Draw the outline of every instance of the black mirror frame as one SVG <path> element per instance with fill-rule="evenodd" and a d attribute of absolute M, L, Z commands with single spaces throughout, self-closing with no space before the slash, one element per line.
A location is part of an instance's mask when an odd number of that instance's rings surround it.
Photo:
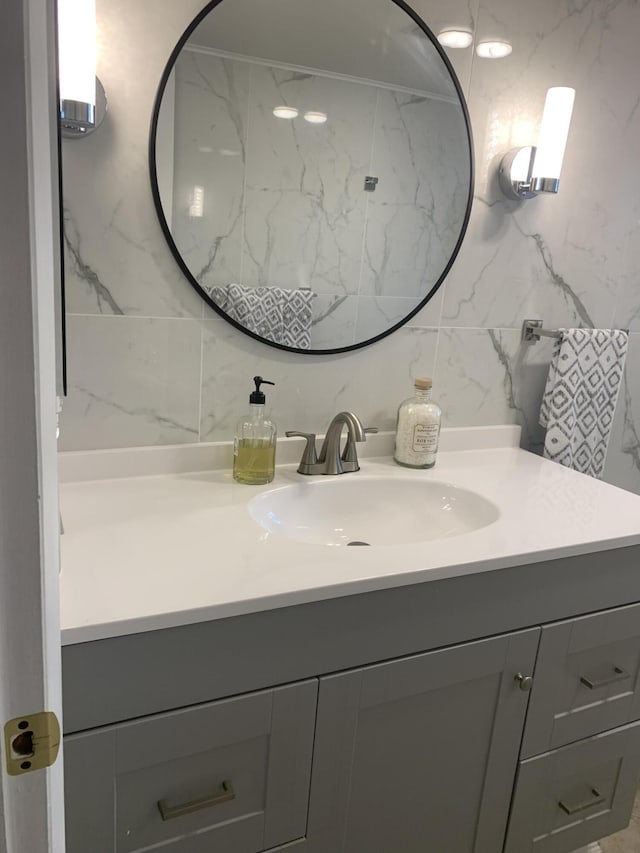
<path fill-rule="evenodd" d="M 415 11 L 403 0 L 390 0 L 412 18 L 436 49 L 450 75 L 460 102 L 468 138 L 469 152 L 469 188 L 465 213 L 459 235 L 451 255 L 440 276 L 425 298 L 399 322 L 378 335 L 348 346 L 322 349 L 302 349 L 277 343 L 248 330 L 224 312 L 199 284 L 189 269 L 176 245 L 165 217 L 159 191 L 155 145 L 160 109 L 166 85 L 179 54 L 193 32 L 201 22 L 222 0 L 211 0 L 191 22 L 177 43 L 171 54 L 161 77 L 153 108 L 149 139 L 149 161 L 151 188 L 154 204 L 163 233 L 175 260 L 189 282 L 208 305 L 229 323 L 245 334 L 271 347 L 290 352 L 308 355 L 326 355 L 350 352 L 370 345 L 388 336 L 403 326 L 431 300 L 445 280 L 458 254 L 467 230 L 474 194 L 475 174 L 474 144 L 468 107 L 460 83 L 451 63 L 435 35 Z"/>

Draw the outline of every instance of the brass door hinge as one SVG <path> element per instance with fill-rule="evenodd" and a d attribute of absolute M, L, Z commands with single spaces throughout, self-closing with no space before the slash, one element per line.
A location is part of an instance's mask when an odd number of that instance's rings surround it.
<path fill-rule="evenodd" d="M 49 767 L 56 761 L 60 746 L 60 727 L 56 715 L 50 711 L 15 718 L 6 723 L 4 729 L 4 739 L 7 770 L 8 775 L 15 776 Z"/>

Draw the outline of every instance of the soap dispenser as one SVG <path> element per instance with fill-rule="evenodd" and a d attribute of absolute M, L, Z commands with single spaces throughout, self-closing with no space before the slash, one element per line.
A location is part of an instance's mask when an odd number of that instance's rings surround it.
<path fill-rule="evenodd" d="M 275 457 L 277 432 L 276 426 L 264 413 L 266 397 L 259 387 L 264 384 L 275 385 L 275 383 L 265 380 L 260 376 L 254 376 L 253 380 L 256 388 L 249 397 L 250 409 L 249 414 L 239 420 L 237 425 L 234 441 L 233 478 L 240 483 L 257 485 L 270 483 L 273 479 L 275 472 Z"/>

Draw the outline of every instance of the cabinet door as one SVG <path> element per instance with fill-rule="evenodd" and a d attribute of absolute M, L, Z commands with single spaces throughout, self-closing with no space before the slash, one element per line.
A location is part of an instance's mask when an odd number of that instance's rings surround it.
<path fill-rule="evenodd" d="M 317 680 L 313 680 L 101 729 L 64 739 L 66 788 L 67 853 L 125 853 L 160 848 L 168 853 L 209 853 L 213 849 L 231 853 L 255 853 L 305 836 L 317 690 Z"/>
<path fill-rule="evenodd" d="M 502 849 L 528 696 L 517 681 L 517 674 L 531 675 L 540 631 L 535 629 L 416 656 L 321 679 L 307 840 L 311 853 L 422 853 L 439 850 L 448 853 L 494 853 Z"/>
<path fill-rule="evenodd" d="M 521 755 L 526 758 L 636 720 L 640 719 L 640 605 L 632 605 L 543 627 L 534 683 Z"/>

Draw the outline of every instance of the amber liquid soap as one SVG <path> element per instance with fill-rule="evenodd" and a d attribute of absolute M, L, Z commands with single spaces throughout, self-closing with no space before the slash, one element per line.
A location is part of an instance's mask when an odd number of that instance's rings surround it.
<path fill-rule="evenodd" d="M 233 473 L 234 479 L 238 482 L 251 485 L 268 484 L 273 478 L 275 463 L 275 445 L 271 439 L 261 439 L 246 438 L 237 440 L 237 450 L 234 457 L 234 466 Z"/>

